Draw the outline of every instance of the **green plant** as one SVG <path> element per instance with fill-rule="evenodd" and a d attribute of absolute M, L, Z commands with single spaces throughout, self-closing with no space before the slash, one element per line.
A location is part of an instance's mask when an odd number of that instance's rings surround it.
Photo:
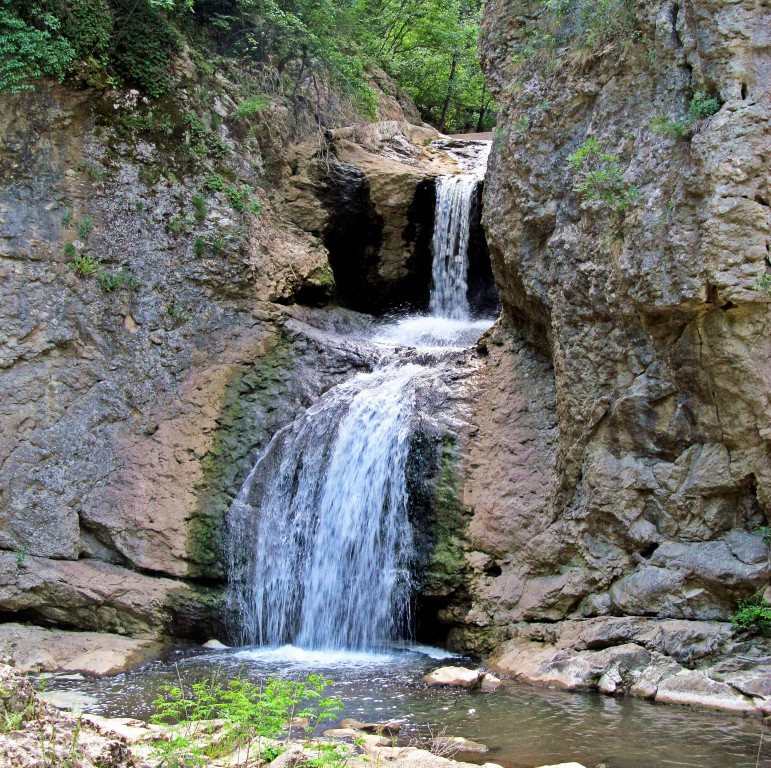
<path fill-rule="evenodd" d="M 25 546 L 22 546 L 17 549 L 15 557 L 16 568 L 21 568 L 24 566 L 27 553 L 27 550 Z"/>
<path fill-rule="evenodd" d="M 84 277 L 88 277 L 95 273 L 99 269 L 100 263 L 96 258 L 88 254 L 77 254 L 73 261 L 72 266 L 76 273 Z"/>
<path fill-rule="evenodd" d="M 758 597 L 754 597 L 740 602 L 737 612 L 730 617 L 733 624 L 742 629 L 756 628 L 764 635 L 771 635 L 771 604 L 762 598 Z"/>
<path fill-rule="evenodd" d="M 78 225 L 78 233 L 82 239 L 86 240 L 94 228 L 94 218 L 88 215 L 84 215 L 79 218 Z"/>
<path fill-rule="evenodd" d="M 194 217 L 196 221 L 201 222 L 205 221 L 207 213 L 206 201 L 202 195 L 194 195 L 191 200 L 194 211 Z"/>
<path fill-rule="evenodd" d="M 237 186 L 226 186 L 225 192 L 234 211 L 241 213 L 248 210 L 257 215 L 262 212 L 262 206 L 260 202 L 253 198 L 254 189 L 249 185 L 245 184 Z"/>
<path fill-rule="evenodd" d="M 257 94 L 257 95 L 249 97 L 240 102 L 232 114 L 233 117 L 239 119 L 248 119 L 260 113 L 268 107 L 270 103 L 269 97 L 263 94 Z"/>
<path fill-rule="evenodd" d="M 287 729 L 295 717 L 308 718 L 306 732 L 310 733 L 319 722 L 332 716 L 342 708 L 338 697 L 324 697 L 323 692 L 330 682 L 318 675 L 310 675 L 303 681 L 267 680 L 254 683 L 240 676 L 225 684 L 218 675 L 187 686 L 180 679 L 178 686 L 167 686 L 155 702 L 156 712 L 151 719 L 156 724 L 172 723 L 167 739 L 161 741 L 155 749 L 166 765 L 175 767 L 202 766 L 206 758 L 215 758 L 237 751 L 247 765 L 252 757 L 260 760 L 277 751 L 273 743 L 265 753 L 265 739 L 274 739 Z M 210 722 L 216 718 L 223 723 L 222 729 L 214 737 Z"/>
<path fill-rule="evenodd" d="M 62 223 L 63 227 L 68 228 L 71 226 L 73 219 L 73 214 L 71 210 L 66 210 L 62 216 Z"/>
<path fill-rule="evenodd" d="M 128 270 L 124 270 L 122 267 L 115 271 L 101 270 L 97 273 L 97 281 L 101 289 L 107 293 L 122 289 L 133 291 L 139 287 L 139 283 Z"/>
<path fill-rule="evenodd" d="M 577 177 L 573 188 L 584 201 L 598 201 L 615 211 L 623 213 L 640 197 L 639 191 L 633 186 L 624 181 L 618 156 L 605 152 L 600 141 L 594 137 L 590 137 L 573 153 L 568 158 L 568 165 Z"/>
<path fill-rule="evenodd" d="M 179 235 L 187 232 L 192 224 L 191 220 L 181 214 L 176 214 L 166 224 L 167 229 L 173 234 Z"/>
<path fill-rule="evenodd" d="M 108 171 L 104 167 L 92 162 L 86 162 L 81 166 L 84 173 L 94 180 L 102 180 L 107 177 Z"/>
<path fill-rule="evenodd" d="M 760 535 L 766 545 L 771 549 L 771 526 L 759 526 L 754 529 L 753 533 Z"/>
<path fill-rule="evenodd" d="M 521 134 L 525 133 L 529 130 L 530 126 L 530 120 L 527 115 L 523 114 L 518 119 L 514 124 L 513 128 L 516 133 Z"/>
<path fill-rule="evenodd" d="M 752 287 L 756 290 L 771 293 L 771 273 L 764 271 L 758 275 Z"/>
<path fill-rule="evenodd" d="M 73 243 L 66 243 L 64 246 L 64 256 L 69 260 L 74 260 L 77 255 L 77 249 Z"/>
<path fill-rule="evenodd" d="M 221 191 L 225 184 L 224 179 L 218 174 L 210 174 L 203 180 L 203 186 L 206 190 L 214 192 Z"/>
<path fill-rule="evenodd" d="M 199 236 L 195 238 L 193 249 L 195 257 L 202 258 L 205 253 L 206 244 L 204 238 Z"/>
<path fill-rule="evenodd" d="M 665 116 L 656 116 L 651 120 L 650 128 L 654 133 L 678 140 L 689 139 L 692 133 L 694 124 L 699 120 L 712 116 L 720 110 L 722 103 L 717 97 L 710 97 L 698 91 L 690 100 L 687 114 L 685 118 L 678 120 Z"/>

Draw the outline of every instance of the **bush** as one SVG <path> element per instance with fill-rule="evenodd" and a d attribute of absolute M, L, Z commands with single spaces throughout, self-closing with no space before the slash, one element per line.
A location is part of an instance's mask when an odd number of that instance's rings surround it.
<path fill-rule="evenodd" d="M 265 94 L 258 94 L 242 101 L 236 108 L 232 114 L 233 117 L 239 119 L 248 119 L 258 114 L 268 107 L 270 103 L 270 99 Z"/>
<path fill-rule="evenodd" d="M 45 12 L 38 2 L 29 3 L 12 0 L 0 0 L 0 90 L 15 93 L 34 89 L 30 81 L 43 76 L 52 76 L 62 80 L 67 73 L 71 71 L 77 58 L 75 48 L 61 35 L 61 23 L 53 14 Z"/>
<path fill-rule="evenodd" d="M 742 629 L 756 628 L 764 635 L 771 635 L 771 604 L 761 598 L 756 597 L 748 600 L 740 601 L 738 611 L 730 617 L 733 624 Z"/>
<path fill-rule="evenodd" d="M 318 675 L 309 675 L 305 681 L 285 681 L 270 679 L 257 684 L 240 677 L 225 684 L 217 677 L 194 683 L 187 690 L 181 685 L 164 687 L 162 696 L 154 702 L 157 710 L 151 721 L 157 724 L 173 723 L 168 739 L 156 742 L 156 751 L 166 766 L 184 768 L 207 765 L 209 760 L 237 751 L 249 764 L 251 756 L 259 760 L 273 759 L 281 748 L 272 743 L 267 749 L 263 739 L 274 739 L 287 730 L 294 717 L 308 718 L 306 732 L 310 734 L 319 722 L 332 716 L 343 707 L 338 697 L 323 697 L 323 692 L 331 682 Z M 216 718 L 224 722 L 223 729 L 214 735 L 210 722 Z"/>
<path fill-rule="evenodd" d="M 650 123 L 650 128 L 654 133 L 678 140 L 689 139 L 693 132 L 693 126 L 698 120 L 715 115 L 720 109 L 723 103 L 716 97 L 709 97 L 702 93 L 698 92 L 692 96 L 689 104 L 687 116 L 680 120 L 674 120 L 666 116 L 655 116 Z"/>
<path fill-rule="evenodd" d="M 598 139 L 590 137 L 573 153 L 568 158 L 568 165 L 575 174 L 577 179 L 573 188 L 583 200 L 592 200 L 601 202 L 614 211 L 625 212 L 640 195 L 636 187 L 625 182 L 617 155 L 606 153 Z"/>

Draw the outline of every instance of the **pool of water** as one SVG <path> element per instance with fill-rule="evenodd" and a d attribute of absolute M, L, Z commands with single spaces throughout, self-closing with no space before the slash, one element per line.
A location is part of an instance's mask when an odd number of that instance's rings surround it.
<path fill-rule="evenodd" d="M 727 714 L 590 693 L 574 693 L 516 684 L 488 694 L 470 690 L 426 688 L 419 679 L 432 669 L 450 663 L 473 667 L 473 661 L 459 659 L 439 649 L 405 645 L 382 653 L 313 652 L 291 647 L 267 649 L 261 648 L 214 651 L 191 650 L 175 651 L 126 673 L 106 678 L 50 679 L 47 689 L 77 691 L 91 695 L 94 701 L 83 710 L 109 716 L 128 716 L 147 720 L 154 710 L 152 703 L 163 686 L 181 679 L 187 684 L 221 671 L 223 675 L 242 675 L 255 680 L 266 677 L 299 678 L 310 672 L 320 672 L 335 681 L 332 690 L 346 701 L 342 716 L 371 721 L 397 721 L 402 723 L 401 739 L 407 744 L 437 733 L 462 736 L 489 745 L 486 756 L 458 754 L 456 758 L 476 762 L 496 762 L 508 768 L 526 768 L 575 760 L 590 768 L 649 768 L 668 766 L 682 768 L 753 768 L 771 765 L 771 728 L 754 719 Z M 764 742 L 759 756 L 760 733 L 764 730 Z"/>

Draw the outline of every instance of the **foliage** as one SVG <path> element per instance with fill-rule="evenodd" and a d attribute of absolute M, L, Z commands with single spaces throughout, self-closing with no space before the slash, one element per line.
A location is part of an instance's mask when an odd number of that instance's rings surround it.
<path fill-rule="evenodd" d="M 95 273 L 99 269 L 100 263 L 96 258 L 88 254 L 76 254 L 72 262 L 72 266 L 76 273 L 84 277 L 88 277 Z"/>
<path fill-rule="evenodd" d="M 584 201 L 599 201 L 614 211 L 625 212 L 640 196 L 637 189 L 624 181 L 618 156 L 605 152 L 600 141 L 594 137 L 589 137 L 577 150 L 568 157 L 568 164 L 576 178 L 573 188 Z"/>
<path fill-rule="evenodd" d="M 186 129 L 186 140 L 194 157 L 208 157 L 214 159 L 222 159 L 228 154 L 228 147 L 220 138 L 209 129 L 201 118 L 194 111 L 187 111 L 184 117 L 184 122 Z"/>
<path fill-rule="evenodd" d="M 25 563 L 27 552 L 27 550 L 25 546 L 21 546 L 16 552 L 15 559 L 15 563 L 17 568 L 23 568 Z"/>
<path fill-rule="evenodd" d="M 205 240 L 199 236 L 195 238 L 193 250 L 196 257 L 201 258 L 204 254 L 206 245 Z"/>
<path fill-rule="evenodd" d="M 234 211 L 241 213 L 248 210 L 257 216 L 262 210 L 262 204 L 253 197 L 254 191 L 252 187 L 246 184 L 241 184 L 237 186 L 229 186 L 225 187 L 225 192 Z"/>
<path fill-rule="evenodd" d="M 264 739 L 274 739 L 287 729 L 295 717 L 308 718 L 306 732 L 311 733 L 318 723 L 334 715 L 343 706 L 338 698 L 322 696 L 330 682 L 318 675 L 308 675 L 305 681 L 285 681 L 270 678 L 255 684 L 241 676 L 225 684 L 218 676 L 200 681 L 187 687 L 180 681 L 179 686 L 167 686 L 155 702 L 156 712 L 151 719 L 155 724 L 173 723 L 168 739 L 157 743 L 156 749 L 164 764 L 172 768 L 203 766 L 207 758 L 215 758 L 237 751 L 247 764 L 251 759 L 273 759 L 279 747 L 274 744 L 266 745 Z M 214 734 L 211 723 L 216 718 L 223 722 L 222 730 Z"/>
<path fill-rule="evenodd" d="M 73 218 L 73 214 L 71 210 L 66 210 L 62 216 L 62 223 L 63 227 L 68 228 L 71 226 Z"/>
<path fill-rule="evenodd" d="M 771 293 L 771 273 L 765 272 L 761 272 L 757 277 L 752 287 L 756 290 Z"/>
<path fill-rule="evenodd" d="M 654 133 L 678 140 L 689 139 L 692 133 L 694 124 L 699 120 L 712 116 L 720 110 L 722 103 L 717 97 L 710 97 L 698 91 L 691 98 L 686 116 L 678 121 L 666 116 L 655 116 L 649 126 Z"/>
<path fill-rule="evenodd" d="M 19 0 L 0 0 L 0 90 L 15 93 L 33 89 L 30 81 L 43 76 L 54 76 L 61 80 L 72 68 L 76 59 L 76 53 L 71 43 L 62 36 L 60 22 L 53 14 L 45 12 L 41 3 L 26 3 Z"/>
<path fill-rule="evenodd" d="M 194 195 L 191 200 L 194 211 L 194 217 L 196 221 L 201 222 L 205 221 L 207 213 L 207 208 L 205 200 L 202 195 Z"/>
<path fill-rule="evenodd" d="M 761 536 L 765 544 L 769 547 L 771 547 L 771 526 L 759 526 L 752 532 Z"/>
<path fill-rule="evenodd" d="M 237 119 L 248 119 L 260 113 L 268 107 L 270 103 L 269 97 L 264 94 L 258 94 L 241 101 L 231 115 Z"/>
<path fill-rule="evenodd" d="M 78 233 L 82 239 L 86 240 L 94 228 L 94 219 L 89 215 L 84 215 L 79 218 L 78 225 Z"/>
<path fill-rule="evenodd" d="M 736 613 L 730 617 L 733 624 L 738 627 L 744 629 L 757 628 L 763 635 L 771 635 L 771 605 L 766 600 L 757 597 L 739 602 L 739 607 Z"/>
<path fill-rule="evenodd" d="M 218 174 L 211 174 L 204 179 L 203 186 L 206 190 L 214 192 L 221 191 L 225 185 L 224 179 Z"/>
<path fill-rule="evenodd" d="M 100 287 L 103 291 L 108 293 L 123 289 L 134 291 L 140 286 L 138 282 L 129 271 L 122 268 L 114 271 L 100 270 L 97 274 L 97 281 Z"/>

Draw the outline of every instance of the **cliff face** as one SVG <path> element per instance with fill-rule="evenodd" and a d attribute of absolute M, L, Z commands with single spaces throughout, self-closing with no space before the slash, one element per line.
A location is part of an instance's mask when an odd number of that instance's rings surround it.
<path fill-rule="evenodd" d="M 102 95 L 41 82 L 33 94 L 2 97 L 1 140 L 0 253 L 0 613 L 58 626 L 133 635 L 211 637 L 224 573 L 223 539 L 226 511 L 255 457 L 271 436 L 326 389 L 369 364 L 347 343 L 312 325 L 347 331 L 367 321 L 339 309 L 302 312 L 297 304 L 325 305 L 335 301 L 335 281 L 359 286 L 357 301 L 370 311 L 394 306 L 400 283 L 429 269 L 433 202 L 420 196 L 435 174 L 454 165 L 424 144 L 436 134 L 407 124 L 396 101 L 384 101 L 390 120 L 362 134 L 292 143 L 288 110 L 274 101 L 252 122 L 234 117 L 236 86 L 220 75 L 201 86 L 192 71 L 175 100 L 147 104 L 135 93 Z M 345 204 L 351 193 L 382 230 L 372 242 L 331 243 L 328 233 L 351 211 Z M 345 246 L 366 252 L 368 275 L 355 260 L 345 263 Z"/>
<path fill-rule="evenodd" d="M 463 637 L 486 646 L 517 633 L 516 622 L 617 615 L 726 620 L 741 599 L 769 586 L 769 551 L 755 528 L 768 523 L 771 512 L 770 409 L 771 354 L 768 294 L 752 286 L 768 266 L 770 228 L 768 18 L 761 2 L 633 2 L 628 25 L 599 43 L 570 44 L 571 21 L 551 18 L 543 4 L 490 0 L 486 7 L 482 46 L 485 69 L 503 107 L 486 184 L 484 218 L 503 309 L 502 345 L 488 369 L 488 388 L 477 412 L 478 433 L 469 446 L 465 498 L 474 511 L 469 544 L 490 562 L 477 577 Z M 594 168 L 608 174 L 582 195 L 574 189 L 582 179 L 579 159 L 568 160 L 592 136 L 604 157 Z M 623 202 L 602 193 L 630 194 Z M 555 33 L 550 46 L 542 43 L 547 32 Z M 712 107 L 695 114 L 709 96 Z M 621 172 L 611 185 L 613 162 Z"/>

